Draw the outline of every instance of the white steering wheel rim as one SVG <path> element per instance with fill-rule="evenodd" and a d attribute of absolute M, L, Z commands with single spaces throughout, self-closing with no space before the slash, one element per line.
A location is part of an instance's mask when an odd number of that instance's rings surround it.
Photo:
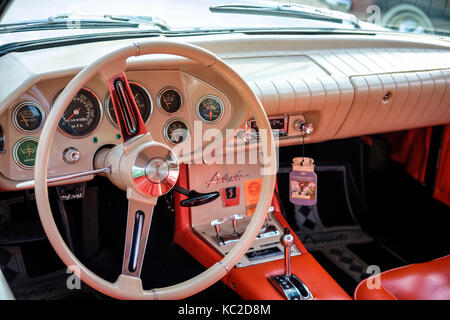
<path fill-rule="evenodd" d="M 57 98 L 42 130 L 35 163 L 35 189 L 37 206 L 42 224 L 49 241 L 60 258 L 72 271 L 76 271 L 82 281 L 102 293 L 118 299 L 181 299 L 202 291 L 225 276 L 248 250 L 263 224 L 268 209 L 271 203 L 275 182 L 276 159 L 275 145 L 270 125 L 263 107 L 258 99 L 244 80 L 221 60 L 209 51 L 189 44 L 169 41 L 155 41 L 151 40 L 132 44 L 102 57 L 87 66 L 74 77 Z M 115 283 L 111 283 L 101 278 L 92 272 L 79 261 L 67 246 L 59 232 L 53 217 L 48 198 L 47 170 L 49 154 L 58 123 L 64 112 L 66 107 L 81 88 L 86 83 L 97 74 L 102 74 L 106 80 L 126 70 L 126 58 L 145 54 L 168 54 L 180 56 L 199 62 L 213 71 L 222 74 L 244 99 L 245 104 L 251 111 L 259 128 L 268 134 L 261 134 L 260 139 L 261 143 L 267 147 L 262 148 L 263 157 L 270 160 L 271 173 L 263 175 L 261 196 L 247 229 L 239 241 L 225 257 L 194 278 L 172 286 L 149 290 L 143 290 L 141 279 L 121 274 Z"/>

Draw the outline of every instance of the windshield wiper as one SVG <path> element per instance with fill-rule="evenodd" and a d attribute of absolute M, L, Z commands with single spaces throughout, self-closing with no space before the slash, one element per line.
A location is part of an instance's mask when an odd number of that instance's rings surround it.
<path fill-rule="evenodd" d="M 5 24 L 0 25 L 0 33 L 4 33 L 28 31 L 34 31 L 60 29 L 91 29 L 114 28 L 138 28 L 143 24 L 148 25 L 155 31 L 169 30 L 168 26 L 162 20 L 158 21 L 157 18 L 151 17 L 112 16 L 108 14 L 98 18 L 89 18 L 72 16 L 72 15 L 63 14 L 46 19 L 20 22 L 19 23 Z"/>
<path fill-rule="evenodd" d="M 127 21 L 125 22 L 144 24 L 155 26 L 159 28 L 164 31 L 168 31 L 171 29 L 170 28 L 166 22 L 162 19 L 158 17 L 150 16 L 135 16 L 113 15 L 104 15 L 105 18 L 108 18 L 112 20 L 119 21 Z"/>
<path fill-rule="evenodd" d="M 359 21 L 354 15 L 346 14 L 336 11 L 326 10 L 293 4 L 286 4 L 275 6 L 242 5 L 240 4 L 232 4 L 230 5 L 224 5 L 214 6 L 209 8 L 211 12 L 223 13 L 242 14 L 261 15 L 285 17 L 304 19 L 317 20 L 338 23 L 342 24 L 346 22 L 352 24 L 355 28 L 360 29 Z"/>

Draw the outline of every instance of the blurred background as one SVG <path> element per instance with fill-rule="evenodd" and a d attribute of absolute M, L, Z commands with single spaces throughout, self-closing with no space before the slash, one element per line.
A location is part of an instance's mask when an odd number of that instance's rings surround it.
<path fill-rule="evenodd" d="M 311 6 L 336 10 L 356 15 L 359 19 L 373 23 L 399 31 L 403 32 L 426 33 L 446 35 L 450 34 L 450 4 L 449 0 L 292 0 L 284 2 L 294 3 Z"/>

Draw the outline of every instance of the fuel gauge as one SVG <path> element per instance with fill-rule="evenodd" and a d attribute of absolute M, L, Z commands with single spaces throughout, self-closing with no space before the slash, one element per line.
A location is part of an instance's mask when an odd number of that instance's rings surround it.
<path fill-rule="evenodd" d="M 161 90 L 157 97 L 157 104 L 160 110 L 161 110 L 166 113 L 170 114 L 175 113 L 179 111 L 182 105 L 182 98 L 179 92 L 175 89 L 171 87 L 169 87 Z"/>
<path fill-rule="evenodd" d="M 13 113 L 13 122 L 17 129 L 21 131 L 28 132 L 33 132 L 40 128 L 43 123 L 45 113 L 41 107 L 37 104 L 33 102 L 23 102 L 16 107 Z"/>

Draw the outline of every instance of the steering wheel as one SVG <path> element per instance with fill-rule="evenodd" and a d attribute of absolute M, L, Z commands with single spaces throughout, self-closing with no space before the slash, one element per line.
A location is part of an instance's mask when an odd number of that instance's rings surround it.
<path fill-rule="evenodd" d="M 87 66 L 74 77 L 57 98 L 44 126 L 40 137 L 35 164 L 35 195 L 40 218 L 46 234 L 52 246 L 65 265 L 78 275 L 83 282 L 102 293 L 118 299 L 181 299 L 200 292 L 224 277 L 237 263 L 254 241 L 263 223 L 272 198 L 275 182 L 276 153 L 274 140 L 267 116 L 260 102 L 244 80 L 224 62 L 209 51 L 190 44 L 167 41 L 154 41 L 150 40 L 131 44 L 101 57 Z M 167 287 L 148 290 L 143 289 L 140 277 L 153 210 L 159 196 L 163 195 L 170 191 L 177 181 L 179 169 L 178 159 L 172 150 L 166 145 L 153 141 L 143 122 L 124 73 L 127 68 L 127 58 L 147 54 L 166 54 L 178 56 L 193 60 L 226 79 L 242 98 L 243 104 L 253 115 L 260 132 L 261 153 L 267 170 L 263 175 L 261 194 L 258 204 L 245 232 L 229 253 L 224 258 L 193 278 L 178 284 Z M 108 84 L 122 136 L 123 143 L 102 154 L 99 161 L 109 168 L 107 176 L 113 184 L 126 191 L 128 200 L 128 210 L 125 245 L 122 272 L 114 283 L 104 280 L 81 263 L 65 243 L 55 223 L 49 202 L 47 172 L 48 160 L 53 139 L 60 120 L 67 106 L 81 88 L 91 79 L 100 74 Z"/>

